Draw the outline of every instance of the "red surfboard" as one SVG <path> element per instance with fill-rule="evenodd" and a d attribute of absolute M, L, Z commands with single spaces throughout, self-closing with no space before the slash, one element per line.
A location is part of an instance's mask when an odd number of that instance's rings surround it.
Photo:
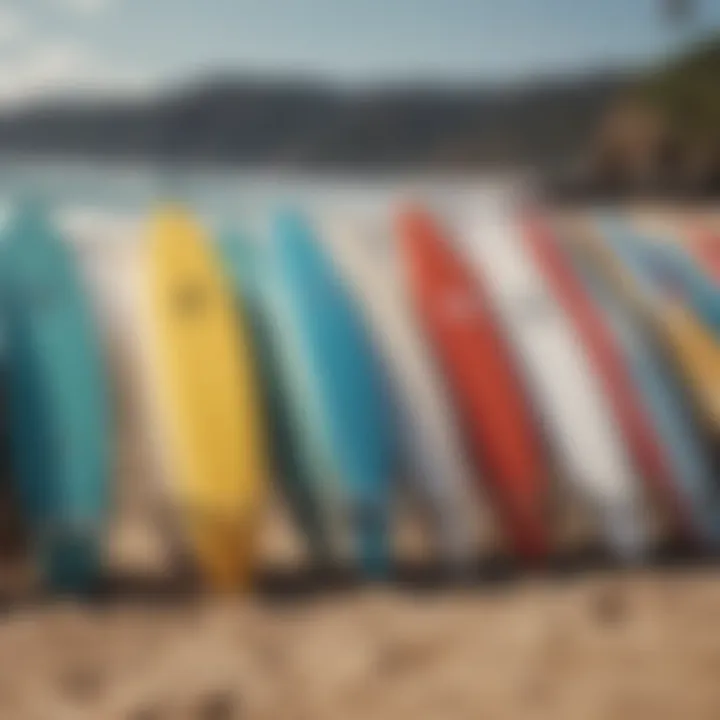
<path fill-rule="evenodd" d="M 702 266 L 712 278 L 715 282 L 720 282 L 720 234 L 704 226 L 694 225 L 691 229 L 692 240 L 690 246 L 693 253 Z"/>
<path fill-rule="evenodd" d="M 544 448 L 518 377 L 514 371 L 512 359 L 498 327 L 490 314 L 486 292 L 428 212 L 414 207 L 398 215 L 397 227 L 413 303 L 430 345 L 447 378 L 448 387 L 459 414 L 470 450 L 515 552 L 527 560 L 537 560 L 548 554 L 549 542 L 545 511 L 549 482 Z"/>
<path fill-rule="evenodd" d="M 523 238 L 539 267 L 548 280 L 550 286 L 573 324 L 604 387 L 620 431 L 640 476 L 647 483 L 649 493 L 672 521 L 676 531 L 684 540 L 696 543 L 697 538 L 691 518 L 672 478 L 671 466 L 641 398 L 636 391 L 630 372 L 622 352 L 604 318 L 601 310 L 585 288 L 565 251 L 557 241 L 548 223 L 539 214 L 526 214 L 523 218 Z"/>

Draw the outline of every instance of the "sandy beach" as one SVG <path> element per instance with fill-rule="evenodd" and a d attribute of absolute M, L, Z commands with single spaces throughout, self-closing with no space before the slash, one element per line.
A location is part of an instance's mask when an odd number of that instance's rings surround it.
<path fill-rule="evenodd" d="M 720 580 L 713 571 L 602 573 L 556 581 L 529 579 L 506 585 L 420 595 L 394 590 L 357 590 L 278 603 L 260 596 L 242 600 L 125 600 L 89 607 L 61 604 L 13 609 L 0 620 L 0 716 L 11 719 L 90 718 L 141 720 L 161 718 L 254 719 L 409 718 L 578 718 L 599 719 L 716 718 L 720 709 L 717 673 L 720 662 L 720 635 L 714 628 L 720 617 Z"/>

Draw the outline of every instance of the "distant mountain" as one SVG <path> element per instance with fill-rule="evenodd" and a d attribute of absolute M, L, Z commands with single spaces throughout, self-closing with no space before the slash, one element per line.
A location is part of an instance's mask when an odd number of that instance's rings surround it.
<path fill-rule="evenodd" d="M 470 168 L 482 165 L 552 167 L 569 162 L 587 145 L 605 108 L 626 86 L 625 80 L 609 75 L 563 79 L 521 87 L 453 89 L 434 87 L 346 91 L 310 83 L 229 78 L 221 78 L 151 99 L 49 103 L 0 115 L 0 152 L 76 155 L 115 158 L 170 159 L 185 162 L 256 164 L 313 168 Z"/>

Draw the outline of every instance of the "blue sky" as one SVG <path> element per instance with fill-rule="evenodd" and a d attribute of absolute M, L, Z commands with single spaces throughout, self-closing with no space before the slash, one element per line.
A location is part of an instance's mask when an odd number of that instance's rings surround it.
<path fill-rule="evenodd" d="M 0 0 L 0 104 L 54 92 L 154 88 L 225 68 L 253 72 L 317 74 L 342 82 L 363 83 L 402 80 L 429 80 L 457 82 L 498 81 L 612 65 L 639 64 L 668 51 L 678 40 L 720 28 L 720 0 L 698 0 L 698 16 L 692 25 L 671 32 L 659 15 L 660 0 Z"/>

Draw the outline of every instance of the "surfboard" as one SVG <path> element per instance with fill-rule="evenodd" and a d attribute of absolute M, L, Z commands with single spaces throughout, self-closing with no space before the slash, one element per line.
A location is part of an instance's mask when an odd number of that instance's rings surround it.
<path fill-rule="evenodd" d="M 586 315 L 576 318 L 566 305 L 585 300 L 562 264 L 543 229 L 529 220 L 513 217 L 511 208 L 477 216 L 465 236 L 468 253 L 473 259 L 476 273 L 482 277 L 518 362 L 564 479 L 573 484 L 599 518 L 609 546 L 625 558 L 639 557 L 647 545 L 647 530 L 636 478 L 622 439 L 615 426 L 625 419 L 625 430 L 638 431 L 635 417 L 619 416 L 607 397 L 610 383 L 601 374 L 607 369 L 594 363 L 587 336 L 591 329 L 580 323 L 589 321 Z M 610 392 L 619 390 L 612 385 Z"/>
<path fill-rule="evenodd" d="M 711 226 L 700 222 L 694 222 L 688 229 L 688 233 L 691 239 L 691 243 L 690 248 L 697 260 L 715 283 L 720 282 L 720 232 Z"/>
<path fill-rule="evenodd" d="M 272 318 L 267 286 L 269 281 L 264 249 L 258 246 L 236 230 L 226 230 L 219 238 L 218 247 L 237 300 L 237 309 L 241 322 L 247 322 L 252 334 L 264 403 L 273 472 L 296 523 L 306 541 L 313 559 L 321 565 L 328 563 L 332 553 L 318 500 L 315 496 L 316 483 L 301 460 L 302 450 L 299 444 L 299 434 L 293 426 L 276 346 L 272 340 Z"/>
<path fill-rule="evenodd" d="M 203 229 L 190 214 L 177 206 L 158 210 L 150 224 L 144 261 L 144 276 L 147 294 L 148 332 L 156 393 L 156 407 L 165 449 L 170 495 L 201 573 L 210 585 L 222 591 L 246 585 L 251 576 L 256 532 L 267 473 L 266 448 L 250 331 L 234 314 L 233 297 Z"/>
<path fill-rule="evenodd" d="M 416 315 L 444 372 L 468 448 L 478 469 L 478 477 L 487 487 L 513 550 L 524 559 L 535 562 L 547 555 L 550 544 L 545 510 L 549 487 L 549 472 L 541 438 L 508 348 L 493 317 L 487 292 L 431 214 L 421 207 L 402 210 L 397 219 L 397 230 Z"/>
<path fill-rule="evenodd" d="M 720 347 L 711 333 L 698 319 L 679 293 L 665 287 L 666 281 L 661 275 L 657 264 L 648 261 L 648 254 L 642 240 L 632 228 L 613 216 L 605 215 L 598 218 L 598 235 L 611 249 L 626 267 L 633 282 L 638 285 L 638 290 L 674 361 L 674 365 L 683 377 L 695 409 L 702 421 L 704 429 L 711 434 L 717 434 L 720 428 Z"/>
<path fill-rule="evenodd" d="M 3 311 L 6 319 L 6 357 L 10 434 L 15 477 L 32 541 L 44 580 L 57 591 L 86 592 L 97 582 L 101 569 L 108 520 L 112 446 L 111 427 L 104 363 L 92 314 L 67 248 L 42 205 L 28 205 L 19 209 L 4 230 L 1 262 Z"/>
<path fill-rule="evenodd" d="M 477 532 L 475 526 L 472 470 L 465 450 L 460 441 L 456 419 L 441 377 L 433 363 L 427 346 L 413 317 L 397 264 L 396 250 L 388 222 L 346 215 L 325 216 L 319 223 L 320 236 L 366 320 L 387 372 L 398 412 L 404 472 L 410 483 L 410 490 L 420 503 L 432 525 L 441 557 L 448 564 L 461 571 L 471 568 L 475 556 Z"/>
<path fill-rule="evenodd" d="M 299 443 L 308 472 L 316 479 L 318 495 L 323 499 L 324 514 L 334 543 L 346 550 L 348 539 L 342 523 L 349 519 L 351 551 L 369 577 L 382 577 L 388 573 L 390 562 L 389 524 L 390 510 L 398 466 L 394 409 L 376 349 L 353 300 L 318 242 L 314 228 L 302 214 L 292 211 L 277 213 L 273 223 L 270 257 L 272 265 L 271 292 L 274 315 L 274 338 L 278 344 L 294 425 L 301 434 Z"/>
<path fill-rule="evenodd" d="M 636 219 L 634 224 L 642 240 L 641 249 L 651 272 L 664 292 L 679 296 L 705 325 L 715 333 L 720 333 L 720 289 L 688 247 L 690 240 L 684 233 L 685 227 Z"/>
<path fill-rule="evenodd" d="M 608 323 L 625 353 L 633 382 L 648 411 L 650 420 L 662 444 L 674 493 L 668 491 L 665 504 L 670 503 L 669 511 L 675 510 L 678 539 L 709 546 L 716 545 L 720 536 L 720 514 L 711 460 L 707 450 L 697 433 L 690 408 L 652 335 L 647 329 L 640 315 L 617 288 L 622 285 L 618 274 L 623 272 L 603 252 L 594 247 L 592 239 L 578 239 L 577 234 L 570 245 L 573 259 L 586 281 L 588 287 L 605 312 Z"/>
<path fill-rule="evenodd" d="M 14 476 L 11 449 L 9 420 L 8 381 L 6 365 L 3 316 L 0 312 L 0 564 L 4 572 L 14 567 L 20 568 L 28 564 L 28 543 L 27 530 L 21 505 L 19 501 L 18 484 Z"/>

